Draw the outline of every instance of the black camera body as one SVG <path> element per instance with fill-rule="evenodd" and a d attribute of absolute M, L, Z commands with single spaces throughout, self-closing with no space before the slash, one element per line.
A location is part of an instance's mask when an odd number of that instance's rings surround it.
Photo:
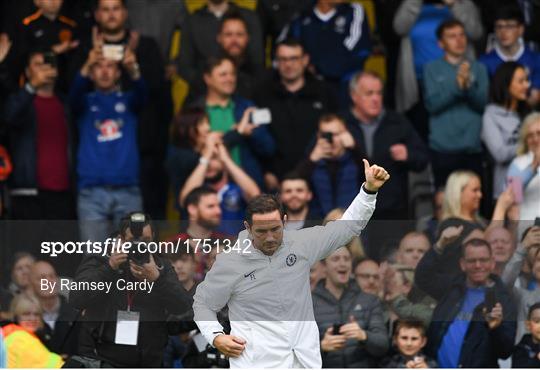
<path fill-rule="evenodd" d="M 142 213 L 134 213 L 130 216 L 129 223 L 129 228 L 134 238 L 131 242 L 131 246 L 130 251 L 128 258 L 138 265 L 143 265 L 150 262 L 150 253 L 146 249 L 146 243 L 143 241 L 141 239 L 143 232 L 144 227 L 147 223 L 146 216 Z"/>

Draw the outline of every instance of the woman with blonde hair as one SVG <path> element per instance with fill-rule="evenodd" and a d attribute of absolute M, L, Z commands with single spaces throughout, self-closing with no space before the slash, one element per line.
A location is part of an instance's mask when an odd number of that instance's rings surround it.
<path fill-rule="evenodd" d="M 49 351 L 37 335 L 36 332 L 43 327 L 42 309 L 38 301 L 34 298 L 25 294 L 20 294 L 14 298 L 11 304 L 11 311 L 16 323 L 7 325 L 2 328 L 7 356 L 7 368 L 60 368 L 64 363 L 63 359 L 59 355 Z"/>
<path fill-rule="evenodd" d="M 519 219 L 522 221 L 534 221 L 536 217 L 540 217 L 540 113 L 535 112 L 528 115 L 525 119 L 522 125 L 519 138 L 517 152 L 517 156 L 511 163 L 508 172 L 509 180 L 518 181 L 522 188 L 522 200 L 520 206 Z M 529 222 L 520 223 L 520 227 L 526 227 Z"/>

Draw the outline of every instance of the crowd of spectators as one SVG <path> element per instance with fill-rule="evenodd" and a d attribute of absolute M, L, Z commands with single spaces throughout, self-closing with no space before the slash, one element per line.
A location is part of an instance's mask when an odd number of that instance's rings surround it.
<path fill-rule="evenodd" d="M 324 367 L 540 367 L 540 112 L 540 7 L 535 0 L 255 0 L 251 1 L 209 0 L 202 3 L 188 0 L 5 0 L 0 7 L 0 214 L 2 222 L 71 220 L 77 223 L 78 240 L 133 239 L 133 225 L 143 213 L 142 236 L 154 241 L 161 237 L 151 220 L 181 219 L 182 226 L 160 238 L 189 246 L 189 253 L 151 256 L 144 266 L 126 265 L 127 257 L 118 253 L 105 258 L 85 255 L 76 272 L 62 277 L 76 281 L 110 280 L 122 274 L 148 277 L 157 284 L 157 294 L 134 301 L 149 320 L 140 323 L 140 342 L 119 351 L 114 336 L 114 313 L 125 305 L 122 293 L 107 297 L 40 288 L 40 281 L 57 282 L 66 269 L 62 262 L 39 255 L 39 243 L 20 245 L 6 237 L 2 263 L 10 269 L 0 289 L 1 367 L 58 367 L 76 362 L 92 366 L 226 366 L 228 362 L 207 345 L 189 317 L 170 321 L 188 310 L 190 300 L 218 254 L 216 243 L 232 244 L 243 227 L 246 204 L 261 193 L 278 194 L 287 212 L 286 230 L 297 230 L 338 220 L 364 183 L 363 158 L 386 169 L 392 176 L 378 194 L 377 207 L 365 233 L 311 268 L 310 281 Z M 32 226 L 34 241 L 42 241 L 52 231 Z M 428 186 L 423 198 L 417 196 L 419 177 Z M 197 246 L 203 240 L 215 240 L 207 251 Z M 219 313 L 226 328 L 227 308 Z"/>

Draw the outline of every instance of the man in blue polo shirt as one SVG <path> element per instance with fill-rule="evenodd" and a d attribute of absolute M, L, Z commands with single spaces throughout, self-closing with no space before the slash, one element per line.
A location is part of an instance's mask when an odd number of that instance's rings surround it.
<path fill-rule="evenodd" d="M 515 61 L 525 66 L 528 71 L 532 87 L 529 99 L 529 103 L 534 106 L 540 102 L 540 54 L 532 51 L 524 42 L 523 37 L 525 29 L 523 15 L 518 6 L 507 6 L 498 9 L 496 15 L 494 22 L 494 29 L 496 38 L 493 50 L 486 54 L 481 56 L 479 59 L 486 67 L 491 78 L 500 64 L 509 61 Z"/>

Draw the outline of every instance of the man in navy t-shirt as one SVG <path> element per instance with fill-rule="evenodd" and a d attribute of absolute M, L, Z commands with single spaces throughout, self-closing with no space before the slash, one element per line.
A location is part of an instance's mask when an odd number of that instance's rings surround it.
<path fill-rule="evenodd" d="M 494 22 L 494 29 L 496 38 L 493 49 L 489 53 L 482 55 L 479 59 L 486 67 L 491 78 L 495 73 L 496 69 L 503 63 L 509 61 L 515 61 L 521 64 L 527 69 L 532 87 L 529 102 L 533 107 L 540 102 L 540 54 L 532 51 L 523 41 L 523 35 L 525 30 L 523 15 L 519 7 L 513 6 L 509 6 L 498 9 Z"/>
<path fill-rule="evenodd" d="M 104 48 L 99 42 L 95 42 L 86 62 L 73 82 L 70 94 L 71 106 L 78 120 L 79 144 L 77 157 L 78 193 L 78 212 L 82 240 L 103 240 L 110 232 L 109 220 L 118 221 L 129 212 L 142 211 L 142 201 L 139 188 L 139 159 L 137 139 L 137 127 L 138 121 L 136 111 L 145 104 L 147 92 L 135 55 L 129 47 L 120 52 L 107 51 L 105 55 Z M 117 84 L 121 76 L 119 61 L 133 82 L 133 91 L 123 92 Z M 94 83 L 94 91 L 87 91 Z"/>

